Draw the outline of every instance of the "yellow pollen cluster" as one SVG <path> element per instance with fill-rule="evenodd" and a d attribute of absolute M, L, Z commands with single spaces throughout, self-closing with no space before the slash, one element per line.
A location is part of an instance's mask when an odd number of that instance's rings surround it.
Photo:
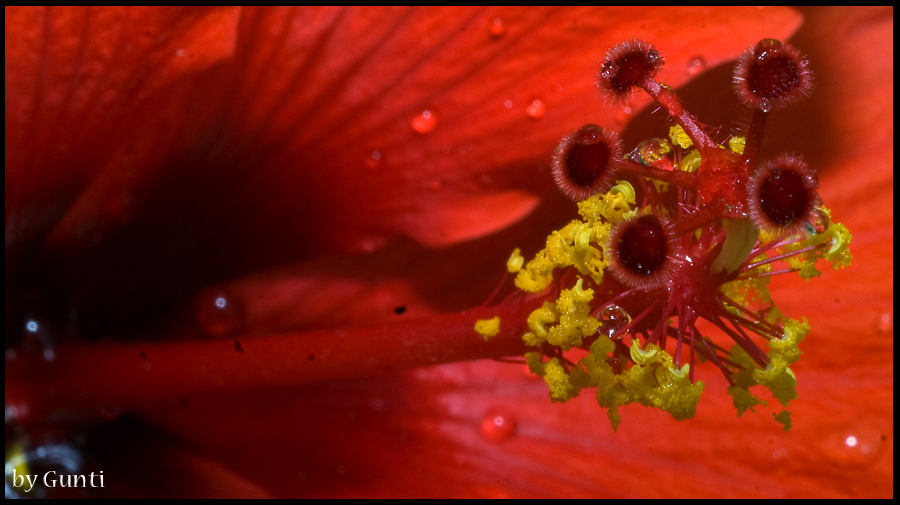
<path fill-rule="evenodd" d="M 480 320 L 476 322 L 475 331 L 486 341 L 500 333 L 500 317 L 495 317 L 488 320 Z"/>
<path fill-rule="evenodd" d="M 521 269 L 517 269 L 515 283 L 518 288 L 526 292 L 539 293 L 549 286 L 553 278 L 552 272 L 558 268 L 575 267 L 580 275 L 591 278 L 595 284 L 601 284 L 607 263 L 605 250 L 607 238 L 612 225 L 622 220 L 631 212 L 635 197 L 634 189 L 628 182 L 621 181 L 606 194 L 597 195 L 579 203 L 578 208 L 583 220 L 574 220 L 560 230 L 553 232 L 546 242 L 546 247 Z M 507 267 L 513 272 L 513 259 L 519 254 L 515 251 Z"/>

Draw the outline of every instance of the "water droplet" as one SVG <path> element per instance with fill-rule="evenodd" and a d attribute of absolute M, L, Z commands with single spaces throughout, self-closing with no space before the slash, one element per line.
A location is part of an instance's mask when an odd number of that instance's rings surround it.
<path fill-rule="evenodd" d="M 830 224 L 830 220 L 827 214 L 822 210 L 817 208 L 812 211 L 809 218 L 809 222 L 807 224 L 807 231 L 812 234 L 820 234 L 825 232 Z"/>
<path fill-rule="evenodd" d="M 496 17 L 491 23 L 489 27 L 489 31 L 492 37 L 498 39 L 502 37 L 506 32 L 506 28 L 502 20 Z"/>
<path fill-rule="evenodd" d="M 385 241 L 375 237 L 367 237 L 360 241 L 359 246 L 362 251 L 368 253 L 373 252 L 383 245 Z"/>
<path fill-rule="evenodd" d="M 616 112 L 614 119 L 618 124 L 623 125 L 630 121 L 633 115 L 633 110 L 630 105 L 626 105 Z"/>
<path fill-rule="evenodd" d="M 779 52 L 783 46 L 782 42 L 776 39 L 764 39 L 757 43 L 754 49 L 757 56 L 757 62 L 763 63 L 771 54 L 775 54 Z"/>
<path fill-rule="evenodd" d="M 771 105 L 769 101 L 765 100 L 761 100 L 759 104 L 759 108 L 762 112 L 769 113 L 771 109 Z"/>
<path fill-rule="evenodd" d="M 690 77 L 698 74 L 705 70 L 707 63 L 703 56 L 695 56 L 688 61 L 687 68 L 687 73 Z"/>
<path fill-rule="evenodd" d="M 365 159 L 365 166 L 371 170 L 376 170 L 380 168 L 382 164 L 382 154 L 378 151 L 374 151 L 370 156 Z"/>
<path fill-rule="evenodd" d="M 34 333 L 38 331 L 39 327 L 38 323 L 34 320 L 30 320 L 26 322 L 26 330 L 32 333 Z"/>
<path fill-rule="evenodd" d="M 186 53 L 184 49 L 180 48 L 175 51 L 175 56 L 178 57 L 183 57 Z"/>
<path fill-rule="evenodd" d="M 543 101 L 539 99 L 535 99 L 526 107 L 525 111 L 528 116 L 536 119 L 540 118 L 544 116 L 546 112 L 546 105 Z"/>
<path fill-rule="evenodd" d="M 411 126 L 416 133 L 425 134 L 430 133 L 436 127 L 437 121 L 435 114 L 428 110 L 424 110 L 414 118 L 411 123 Z"/>
<path fill-rule="evenodd" d="M 614 77 L 618 72 L 618 68 L 616 64 L 611 61 L 607 61 L 602 65 L 600 73 L 602 77 L 606 79 L 610 79 Z"/>
<path fill-rule="evenodd" d="M 878 323 L 878 331 L 883 334 L 892 333 L 893 329 L 893 317 L 891 312 L 885 312 L 880 315 Z"/>
<path fill-rule="evenodd" d="M 492 409 L 486 413 L 482 419 L 480 428 L 483 437 L 488 440 L 494 442 L 498 442 L 510 439 L 515 435 L 517 428 L 517 423 L 515 417 L 507 411 L 500 409 Z"/>
<path fill-rule="evenodd" d="M 505 108 L 510 109 L 514 106 L 512 105 L 514 105 L 512 100 L 506 100 L 504 104 Z"/>
<path fill-rule="evenodd" d="M 831 430 L 822 440 L 819 449 L 822 453 L 823 464 L 831 463 L 847 467 L 866 467 L 875 463 L 883 453 L 887 442 L 882 435 L 887 431 L 879 430 L 875 424 L 868 422 L 864 422 L 853 426 L 841 426 Z"/>
<path fill-rule="evenodd" d="M 428 189 L 432 191 L 438 191 L 440 190 L 442 186 L 442 182 L 440 178 L 438 177 L 433 177 L 431 181 L 429 182 Z"/>
<path fill-rule="evenodd" d="M 659 138 L 652 138 L 643 141 L 628 155 L 629 159 L 646 166 L 650 166 L 667 170 L 674 170 L 674 151 L 672 145 L 668 140 Z"/>
<path fill-rule="evenodd" d="M 219 337 L 233 333 L 242 325 L 243 317 L 243 310 L 236 298 L 216 289 L 204 290 L 197 298 L 195 317 L 203 330 L 208 336 Z"/>
<path fill-rule="evenodd" d="M 598 314 L 598 319 L 601 323 L 598 333 L 613 338 L 613 335 L 620 329 L 631 322 L 632 318 L 623 308 L 613 303 L 602 308 Z M 623 335 L 619 335 L 615 338 L 621 338 Z"/>

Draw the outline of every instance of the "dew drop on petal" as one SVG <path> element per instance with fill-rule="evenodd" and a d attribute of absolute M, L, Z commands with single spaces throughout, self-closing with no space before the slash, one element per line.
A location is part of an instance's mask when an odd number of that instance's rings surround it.
<path fill-rule="evenodd" d="M 370 156 L 365 159 L 365 166 L 371 170 L 377 170 L 381 167 L 383 158 L 382 154 L 378 151 L 374 151 Z"/>
<path fill-rule="evenodd" d="M 883 334 L 887 334 L 892 333 L 893 329 L 893 318 L 891 312 L 884 312 L 879 316 L 878 327 L 878 331 Z"/>
<path fill-rule="evenodd" d="M 500 18 L 495 18 L 489 26 L 489 31 L 492 37 L 496 39 L 502 38 L 506 31 L 506 26 Z"/>
<path fill-rule="evenodd" d="M 621 108 L 615 115 L 614 120 L 620 125 L 624 125 L 632 119 L 633 113 L 633 109 L 627 105 Z"/>
<path fill-rule="evenodd" d="M 707 63 L 703 56 L 695 56 L 688 61 L 687 68 L 686 70 L 688 75 L 691 76 L 697 75 L 706 69 Z"/>
<path fill-rule="evenodd" d="M 512 100 L 506 100 L 504 103 L 505 108 L 510 109 L 514 106 L 512 105 L 514 105 Z"/>
<path fill-rule="evenodd" d="M 872 423 L 864 422 L 854 426 L 842 426 L 831 430 L 823 439 L 819 448 L 822 452 L 822 463 L 831 464 L 847 467 L 865 468 L 876 463 L 883 453 L 887 442 L 885 432 L 881 431 Z"/>
<path fill-rule="evenodd" d="M 615 332 L 631 322 L 632 318 L 624 308 L 614 304 L 609 304 L 601 309 L 598 315 L 598 320 L 602 323 L 598 332 L 611 338 Z"/>
<path fill-rule="evenodd" d="M 411 126 L 413 130 L 420 134 L 427 134 L 434 130 L 437 124 L 437 119 L 434 113 L 428 110 L 424 110 L 411 120 Z"/>
<path fill-rule="evenodd" d="M 539 99 L 535 99 L 526 107 L 525 111 L 528 116 L 533 118 L 538 119 L 542 117 L 546 114 L 546 105 L 543 101 Z"/>
<path fill-rule="evenodd" d="M 210 336 L 218 337 L 234 333 L 243 323 L 243 311 L 239 302 L 233 297 L 220 290 L 210 289 L 200 294 L 197 299 L 195 316 L 197 321 L 205 333 Z"/>
<path fill-rule="evenodd" d="M 498 442 L 510 439 L 515 435 L 517 429 L 517 425 L 515 417 L 507 411 L 500 409 L 492 409 L 486 413 L 482 419 L 480 428 L 482 436 L 487 440 L 494 442 Z"/>

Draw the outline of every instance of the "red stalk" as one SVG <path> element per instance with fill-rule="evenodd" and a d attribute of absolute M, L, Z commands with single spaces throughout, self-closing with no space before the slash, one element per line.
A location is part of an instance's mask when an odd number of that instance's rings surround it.
<path fill-rule="evenodd" d="M 9 416 L 21 423 L 55 417 L 95 417 L 122 409 L 134 411 L 167 402 L 174 403 L 194 395 L 224 393 L 378 375 L 401 370 L 450 362 L 521 355 L 527 350 L 520 336 L 527 331 L 524 320 L 544 300 L 536 299 L 442 315 L 356 328 L 275 335 L 246 335 L 224 340 L 113 344 L 70 344 L 56 347 L 53 361 L 47 361 L 40 355 L 21 355 L 6 362 L 6 398 Z M 501 317 L 501 333 L 485 342 L 474 330 L 476 320 Z"/>

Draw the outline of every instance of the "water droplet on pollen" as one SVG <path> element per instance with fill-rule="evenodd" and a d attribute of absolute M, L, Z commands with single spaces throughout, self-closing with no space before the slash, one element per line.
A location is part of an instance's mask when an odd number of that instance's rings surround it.
<path fill-rule="evenodd" d="M 546 105 L 543 101 L 539 99 L 535 99 L 526 107 L 525 111 L 528 116 L 536 119 L 540 118 L 544 116 L 546 112 Z"/>
<path fill-rule="evenodd" d="M 498 442 L 510 439 L 515 435 L 517 428 L 517 423 L 515 418 L 511 413 L 498 409 L 491 409 L 482 419 L 480 428 L 482 436 L 487 440 L 494 442 Z"/>
<path fill-rule="evenodd" d="M 435 114 L 428 110 L 424 110 L 414 118 L 411 123 L 411 126 L 413 130 L 420 134 L 426 134 L 432 132 L 436 126 L 437 120 Z"/>
<path fill-rule="evenodd" d="M 376 170 L 380 168 L 382 163 L 382 154 L 378 151 L 374 151 L 370 156 L 365 159 L 365 166 L 371 170 Z"/>
<path fill-rule="evenodd" d="M 502 20 L 496 17 L 491 23 L 489 27 L 489 31 L 492 37 L 498 39 L 502 37 L 506 32 L 506 28 Z"/>
<path fill-rule="evenodd" d="M 598 314 L 598 319 L 601 323 L 598 333 L 612 338 L 617 331 L 632 321 L 631 315 L 621 307 L 613 303 L 602 308 Z M 621 338 L 623 335 L 619 335 L 615 338 Z"/>
<path fill-rule="evenodd" d="M 810 215 L 809 221 L 807 224 L 807 231 L 812 234 L 820 234 L 825 232 L 830 224 L 830 220 L 825 212 L 820 209 L 814 209 Z"/>
<path fill-rule="evenodd" d="M 203 330 L 208 336 L 218 337 L 234 333 L 242 324 L 243 312 L 239 302 L 233 297 L 219 290 L 206 290 L 197 297 L 195 318 Z"/>
<path fill-rule="evenodd" d="M 707 63 L 704 57 L 700 56 L 695 56 L 688 61 L 687 68 L 687 75 L 692 76 L 697 75 L 706 69 Z"/>

